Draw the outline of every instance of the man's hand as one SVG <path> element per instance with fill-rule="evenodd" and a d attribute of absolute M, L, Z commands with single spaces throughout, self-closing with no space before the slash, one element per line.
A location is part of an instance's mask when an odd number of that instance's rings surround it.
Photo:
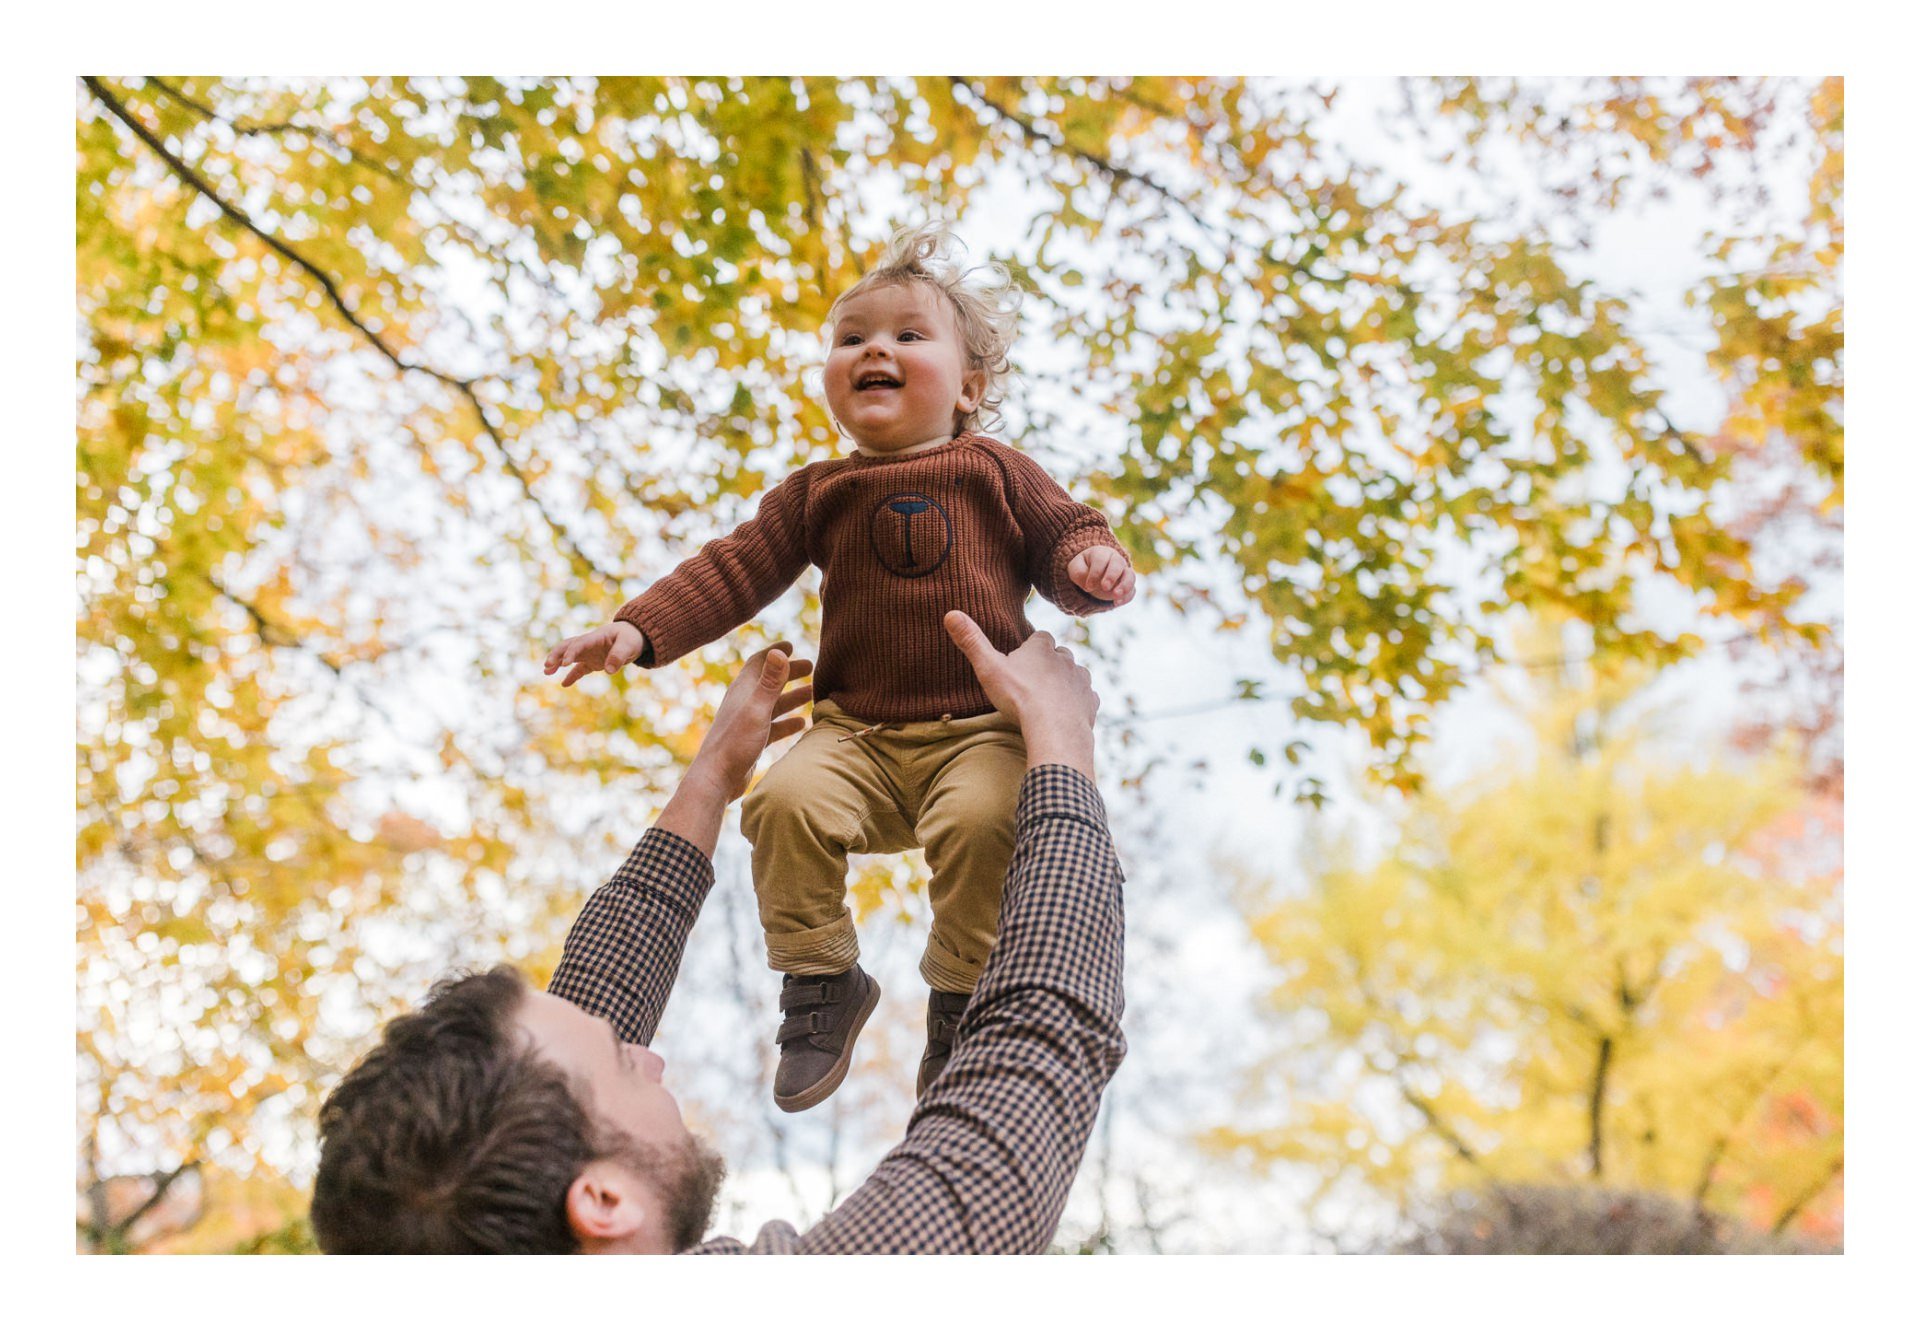
<path fill-rule="evenodd" d="M 1115 609 L 1134 599 L 1135 575 L 1125 555 L 1109 546 L 1097 545 L 1081 551 L 1070 560 L 1067 572 L 1071 582 L 1088 595 L 1111 602 Z"/>
<path fill-rule="evenodd" d="M 711 858 L 727 804 L 743 793 L 766 746 L 798 733 L 807 726 L 803 717 L 786 715 L 812 700 L 812 685 L 784 686 L 812 674 L 812 661 L 790 659 L 791 644 L 783 640 L 760 650 L 748 659 L 728 689 L 699 750 L 655 826 L 684 838 Z"/>
<path fill-rule="evenodd" d="M 805 718 L 785 715 L 810 702 L 814 693 L 811 684 L 785 688 L 788 683 L 806 678 L 813 671 L 812 661 L 790 659 L 791 642 L 779 641 L 750 656 L 730 686 L 688 772 L 689 779 L 697 773 L 710 776 L 730 801 L 744 793 L 758 759 L 769 745 L 796 734 L 807 727 Z"/>
<path fill-rule="evenodd" d="M 634 626 L 623 621 L 617 621 L 568 639 L 550 653 L 544 664 L 544 673 L 550 676 L 563 666 L 572 666 L 562 683 L 563 688 L 571 686 L 588 673 L 604 669 L 606 673 L 614 674 L 641 655 L 646 639 Z"/>
<path fill-rule="evenodd" d="M 978 626 L 964 613 L 957 610 L 947 612 L 943 623 L 955 643 L 966 656 L 989 699 L 999 711 L 1017 720 L 1026 744 L 1030 769 L 1047 763 L 1065 763 L 1093 779 L 1093 723 L 1100 703 L 1087 668 L 1075 664 L 1071 651 L 1044 632 L 1036 632 L 1010 654 L 999 653 Z"/>

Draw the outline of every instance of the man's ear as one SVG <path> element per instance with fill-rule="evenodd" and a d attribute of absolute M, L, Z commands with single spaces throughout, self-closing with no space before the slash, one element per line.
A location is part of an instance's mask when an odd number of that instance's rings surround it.
<path fill-rule="evenodd" d="M 642 1195 L 634 1173 L 607 1159 L 589 1162 L 569 1187 L 566 1197 L 566 1212 L 570 1229 L 586 1252 L 630 1250 L 640 1240 L 652 1200 Z"/>

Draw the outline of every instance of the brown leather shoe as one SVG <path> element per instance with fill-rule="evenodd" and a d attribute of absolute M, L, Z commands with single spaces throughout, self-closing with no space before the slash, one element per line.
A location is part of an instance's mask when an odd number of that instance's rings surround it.
<path fill-rule="evenodd" d="M 972 996 L 968 993 L 932 990 L 929 997 L 927 1020 L 928 1041 L 920 1064 L 916 1087 L 916 1097 L 922 1096 L 948 1063 L 957 1034 L 960 1018 Z"/>
<path fill-rule="evenodd" d="M 829 1097 L 842 1082 L 850 1066 L 855 1039 L 873 1011 L 881 992 L 878 983 L 857 966 L 843 973 L 817 976 L 785 975 L 779 1004 L 784 1017 L 776 1037 L 782 1051 L 773 1086 L 776 1106 L 790 1113 L 808 1109 Z"/>

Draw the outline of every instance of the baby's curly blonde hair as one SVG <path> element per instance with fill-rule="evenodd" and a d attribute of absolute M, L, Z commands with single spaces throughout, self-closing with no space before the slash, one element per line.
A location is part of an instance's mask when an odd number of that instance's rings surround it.
<path fill-rule="evenodd" d="M 1017 328 L 1021 290 L 1003 264 L 993 263 L 962 269 L 955 255 L 966 247 L 947 225 L 932 220 L 919 226 L 899 229 L 891 238 L 878 264 L 838 297 L 828 312 L 824 333 L 830 347 L 840 310 L 849 299 L 880 286 L 909 282 L 925 282 L 943 293 L 951 303 L 969 362 L 967 369 L 985 372 L 985 388 L 977 408 L 959 417 L 958 430 L 999 429 L 1003 382 L 1011 375 L 1009 353 Z"/>

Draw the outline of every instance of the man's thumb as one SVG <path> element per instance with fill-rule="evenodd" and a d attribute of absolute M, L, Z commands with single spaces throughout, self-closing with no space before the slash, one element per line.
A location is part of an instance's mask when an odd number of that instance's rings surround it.
<path fill-rule="evenodd" d="M 943 624 L 957 647 L 976 665 L 997 654 L 984 633 L 974 621 L 962 611 L 952 609 L 944 617 Z"/>
<path fill-rule="evenodd" d="M 763 663 L 760 684 L 762 688 L 777 689 L 786 681 L 789 659 L 784 651 L 776 648 L 768 653 Z"/>

